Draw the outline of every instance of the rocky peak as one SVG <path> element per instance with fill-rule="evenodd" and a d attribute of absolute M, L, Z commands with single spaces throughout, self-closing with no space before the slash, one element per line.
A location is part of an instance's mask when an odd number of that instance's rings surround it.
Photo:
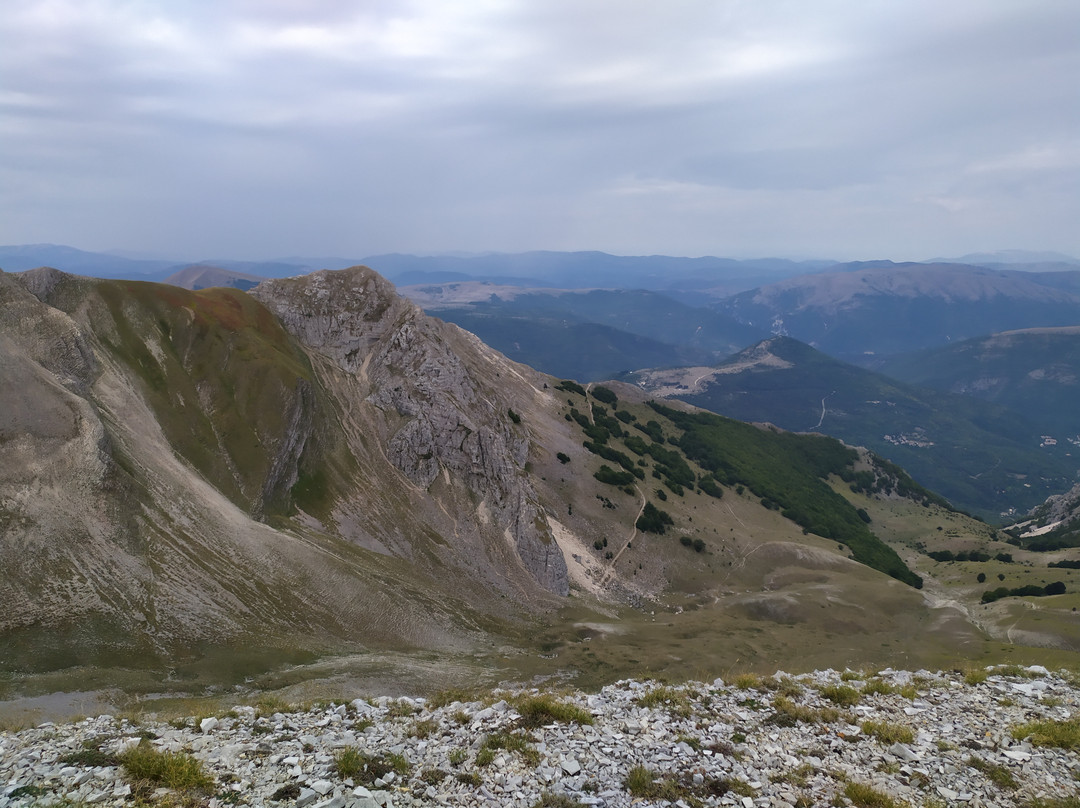
<path fill-rule="evenodd" d="M 443 472 L 462 483 L 482 501 L 510 540 L 525 568 L 543 588 L 564 596 L 569 590 L 566 564 L 524 467 L 531 447 L 528 429 L 512 422 L 507 413 L 521 396 L 532 397 L 532 388 L 518 379 L 512 386 L 493 384 L 480 369 L 507 359 L 482 352 L 459 329 L 426 316 L 418 307 L 396 294 L 392 285 L 365 266 L 261 283 L 250 293 L 266 305 L 304 346 L 358 382 L 367 402 L 381 411 L 388 431 L 387 459 L 415 485 L 427 490 Z"/>

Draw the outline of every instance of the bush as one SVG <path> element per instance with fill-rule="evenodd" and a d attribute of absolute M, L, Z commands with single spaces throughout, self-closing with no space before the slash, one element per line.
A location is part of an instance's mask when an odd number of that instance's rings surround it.
<path fill-rule="evenodd" d="M 571 380 L 562 380 L 556 387 L 556 389 L 578 394 L 578 395 L 585 396 L 586 392 L 585 388 Z"/>
<path fill-rule="evenodd" d="M 602 465 L 598 471 L 593 474 L 594 478 L 603 483 L 621 487 L 622 486 L 632 484 L 635 478 L 634 475 L 628 472 L 618 472 L 606 465 Z"/>
<path fill-rule="evenodd" d="M 568 455 L 562 452 L 557 452 L 556 457 L 560 463 L 565 464 L 569 463 L 571 459 Z"/>
<path fill-rule="evenodd" d="M 617 404 L 618 400 L 617 394 L 609 388 L 601 385 L 594 385 L 591 390 L 591 394 L 595 399 L 613 407 Z"/>
<path fill-rule="evenodd" d="M 643 532 L 659 534 L 661 535 L 665 533 L 668 525 L 673 525 L 673 520 L 668 513 L 655 507 L 651 502 L 647 502 L 636 524 L 637 529 Z"/>

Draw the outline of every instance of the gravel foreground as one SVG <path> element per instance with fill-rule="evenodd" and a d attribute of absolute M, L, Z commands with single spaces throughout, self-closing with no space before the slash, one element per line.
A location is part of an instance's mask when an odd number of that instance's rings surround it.
<path fill-rule="evenodd" d="M 886 670 L 870 675 L 834 671 L 667 686 L 650 681 L 621 681 L 596 693 L 498 690 L 485 697 L 357 700 L 294 712 L 269 702 L 233 708 L 228 714 L 168 722 L 105 716 L 0 734 L 0 808 L 58 805 L 266 806 L 288 808 L 366 808 L 400 806 L 699 806 L 979 806 L 1079 807 L 1080 688 L 1070 674 L 1053 674 L 1038 666 L 939 673 Z M 141 760 L 166 764 L 139 769 Z"/>

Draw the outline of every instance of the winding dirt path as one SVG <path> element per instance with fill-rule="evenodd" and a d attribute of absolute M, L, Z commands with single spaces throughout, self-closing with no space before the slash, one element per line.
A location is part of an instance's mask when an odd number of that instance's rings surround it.
<path fill-rule="evenodd" d="M 635 488 L 641 498 L 641 502 L 638 512 L 634 518 L 631 532 L 623 545 L 606 566 L 604 574 L 599 582 L 599 586 L 605 586 L 608 582 L 615 574 L 614 567 L 624 552 L 630 545 L 637 535 L 637 530 L 636 523 L 643 513 L 647 500 L 645 495 L 636 483 Z"/>

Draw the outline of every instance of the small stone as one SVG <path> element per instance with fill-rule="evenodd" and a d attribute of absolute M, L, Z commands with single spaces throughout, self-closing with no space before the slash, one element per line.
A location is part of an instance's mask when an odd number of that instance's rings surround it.
<path fill-rule="evenodd" d="M 219 720 L 215 717 L 208 717 L 201 720 L 200 725 L 200 730 L 205 734 L 210 732 L 218 726 Z"/>
<path fill-rule="evenodd" d="M 302 788 L 300 794 L 295 803 L 296 808 L 303 808 L 314 803 L 318 796 L 318 794 L 313 790 L 309 788 Z"/>

